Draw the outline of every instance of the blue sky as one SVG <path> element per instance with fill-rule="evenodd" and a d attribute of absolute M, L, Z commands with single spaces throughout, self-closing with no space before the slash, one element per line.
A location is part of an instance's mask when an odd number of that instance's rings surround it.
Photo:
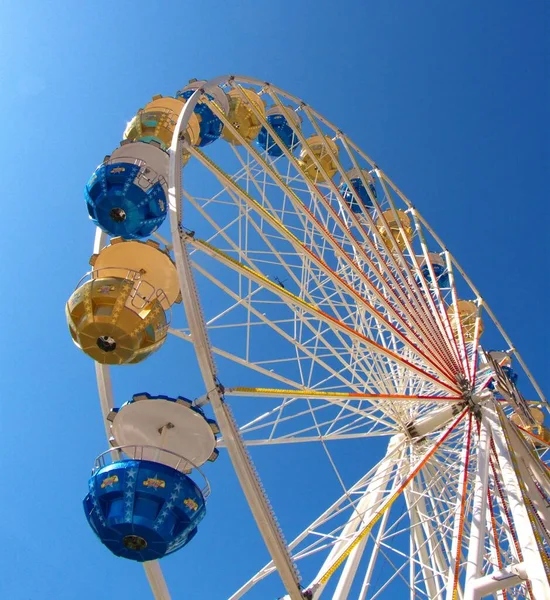
<path fill-rule="evenodd" d="M 95 167 L 118 143 L 126 121 L 156 93 L 172 94 L 192 77 L 207 78 L 226 73 L 243 73 L 270 81 L 302 98 L 335 123 L 381 165 L 416 204 L 477 285 L 543 387 L 548 392 L 548 178 L 550 126 L 548 8 L 545 2 L 427 0 L 414 2 L 320 1 L 149 2 L 133 1 L 75 3 L 21 0 L 0 3 L 0 110 L 4 143 L 0 151 L 3 179 L 1 208 L 6 226 L 2 235 L 3 401 L 0 405 L 2 496 L 0 597 L 12 600 L 118 598 L 149 598 L 146 580 L 139 565 L 113 558 L 88 529 L 81 506 L 93 458 L 105 447 L 92 363 L 73 347 L 64 321 L 64 303 L 86 269 L 95 230 L 87 218 L 81 189 Z M 174 598 L 223 598 L 263 564 L 265 554 L 224 455 L 210 468 L 214 487 L 210 510 L 191 546 L 163 562 Z M 168 394 L 201 395 L 201 385 L 190 367 L 182 381 L 170 371 L 175 359 L 158 354 L 142 371 L 125 375 L 114 385 L 121 398 L 143 389 L 155 378 L 165 380 Z M 286 485 L 286 475 L 273 467 L 273 458 L 260 451 L 256 457 L 268 489 Z M 306 502 L 283 507 L 281 521 L 311 520 Z M 195 365 L 189 347 L 177 360 Z M 310 469 L 305 463 L 294 467 L 306 481 Z M 229 520 L 240 524 L 229 533 L 223 524 Z"/>

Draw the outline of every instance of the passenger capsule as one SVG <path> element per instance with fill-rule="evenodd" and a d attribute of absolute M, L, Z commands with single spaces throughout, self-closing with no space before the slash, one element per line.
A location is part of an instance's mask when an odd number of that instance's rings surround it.
<path fill-rule="evenodd" d="M 181 296 L 177 271 L 175 264 L 167 250 L 161 248 L 159 243 L 153 240 L 141 241 L 134 240 L 130 241 L 119 237 L 114 239 L 97 254 L 92 255 L 89 262 L 96 272 L 100 272 L 104 276 L 123 278 L 129 273 L 138 273 L 134 292 L 136 304 L 140 297 L 146 298 L 153 296 L 160 300 L 167 308 L 181 301 Z"/>
<path fill-rule="evenodd" d="M 124 143 L 111 154 L 95 171 L 85 187 L 85 197 L 90 218 L 98 226 L 112 236 L 120 236 L 130 239 L 136 239 L 149 236 L 161 225 L 167 214 L 168 177 L 169 159 L 168 154 L 156 145 L 142 142 Z"/>
<path fill-rule="evenodd" d="M 152 142 L 158 143 L 166 151 L 171 145 L 173 136 L 179 115 L 183 109 L 185 101 L 180 98 L 166 97 L 157 94 L 144 108 L 139 110 L 135 117 L 129 122 L 124 133 L 124 138 L 131 141 Z M 194 146 L 198 143 L 200 130 L 199 121 L 196 115 L 192 114 L 186 129 L 186 134 L 189 142 Z"/>
<path fill-rule="evenodd" d="M 382 213 L 382 216 L 376 221 L 376 226 L 380 235 L 388 247 L 393 251 L 393 245 L 390 234 L 390 231 L 402 252 L 406 247 L 406 240 L 412 242 L 413 231 L 409 217 L 403 210 L 396 210 L 397 218 L 391 208 Z M 386 223 L 383 222 L 385 218 Z"/>
<path fill-rule="evenodd" d="M 253 89 L 241 88 L 239 89 L 233 89 L 227 94 L 229 101 L 229 111 L 227 118 L 231 124 L 247 142 L 251 142 L 256 139 L 262 126 L 260 120 L 253 111 L 252 106 L 263 116 L 265 116 L 265 106 L 263 100 Z M 226 126 L 222 133 L 222 137 L 227 141 L 234 145 L 240 145 L 241 143 Z M 242 96 L 244 92 L 246 101 Z"/>
<path fill-rule="evenodd" d="M 88 493 L 83 502 L 84 511 L 89 524 L 102 543 L 116 556 L 141 562 L 159 559 L 178 550 L 190 542 L 197 532 L 197 527 L 206 514 L 205 499 L 209 490 L 201 490 L 193 480 L 182 471 L 183 459 L 178 467 L 167 466 L 162 460 L 163 455 L 177 458 L 163 449 L 157 449 L 156 460 L 145 460 L 141 458 L 144 448 L 133 446 L 110 451 L 99 457 L 88 483 Z"/>
<path fill-rule="evenodd" d="M 229 101 L 222 89 L 216 86 L 209 89 L 207 94 L 204 94 L 195 106 L 194 111 L 199 123 L 199 134 L 198 141 L 195 145 L 202 147 L 209 145 L 218 139 L 221 135 L 224 127 L 222 121 L 212 110 L 210 104 L 213 102 L 227 115 L 229 111 Z M 181 90 L 177 92 L 176 96 L 185 100 L 189 99 L 196 90 L 200 89 L 207 82 L 203 81 L 192 80 Z"/>
<path fill-rule="evenodd" d="M 428 254 L 429 263 L 431 264 L 437 283 L 440 288 L 448 288 L 450 285 L 449 277 L 446 265 L 444 260 L 438 253 L 430 252 Z M 420 262 L 420 269 L 427 282 L 431 282 L 432 281 L 429 267 L 425 258 L 423 256 Z"/>
<path fill-rule="evenodd" d="M 176 268 L 169 255 L 161 250 L 156 242 L 125 241 L 121 238 L 115 238 L 99 254 L 93 255 L 90 261 L 94 269 L 72 294 L 66 306 L 66 315 L 71 335 L 77 347 L 98 362 L 111 365 L 132 364 L 139 362 L 161 347 L 167 337 L 168 323 L 167 313 L 173 303 L 181 300 Z"/>
<path fill-rule="evenodd" d="M 449 307 L 448 312 L 453 330 L 457 339 L 460 339 L 458 331 L 461 326 L 462 330 L 462 334 L 466 343 L 475 341 L 475 330 L 478 308 L 475 302 L 464 300 L 457 300 L 458 315 L 453 304 Z M 483 323 L 480 316 L 479 325 L 479 336 L 481 336 L 483 329 Z"/>
<path fill-rule="evenodd" d="M 325 176 L 318 168 L 314 161 L 313 156 L 317 159 L 330 180 L 335 175 L 338 169 L 336 164 L 332 157 L 327 150 L 327 145 L 336 160 L 338 156 L 338 145 L 328 136 L 323 137 L 315 135 L 306 140 L 308 148 L 302 148 L 300 155 L 299 163 L 305 176 L 309 178 L 314 183 L 322 183 L 326 181 Z"/>
<path fill-rule="evenodd" d="M 287 118 L 282 112 L 280 106 L 274 106 L 266 111 L 266 120 L 277 135 L 279 137 L 274 139 L 268 132 L 266 128 L 262 127 L 258 135 L 257 142 L 259 146 L 266 150 L 269 155 L 273 157 L 278 157 L 283 154 L 283 150 L 281 146 L 281 142 L 286 148 L 292 152 L 297 149 L 300 143 L 298 138 L 294 130 L 287 120 Z M 296 129 L 301 127 L 301 118 L 292 107 L 286 107 L 288 115 Z"/>
<path fill-rule="evenodd" d="M 99 273 L 92 272 L 89 279 L 80 284 L 67 303 L 66 314 L 70 332 L 74 342 L 82 351 L 99 363 L 112 365 L 137 363 L 143 360 L 163 344 L 167 334 L 168 325 L 165 311 L 160 301 L 153 296 L 139 301 L 140 308 L 138 310 L 133 293 L 138 273 L 129 273 L 127 278 L 101 277 Z"/>
<path fill-rule="evenodd" d="M 374 180 L 370 173 L 366 170 L 359 170 L 354 168 L 348 171 L 346 174 L 355 192 L 355 195 L 359 197 L 360 204 L 346 183 L 342 182 L 339 188 L 340 193 L 345 201 L 350 207 L 353 212 L 359 214 L 362 212 L 361 203 L 365 209 L 370 210 L 374 207 L 371 197 L 377 198 L 377 195 Z M 369 191 L 367 189 L 363 183 L 364 179 Z"/>
<path fill-rule="evenodd" d="M 501 368 L 503 372 L 510 381 L 514 384 L 516 384 L 518 379 L 518 375 L 511 367 L 507 366 L 502 366 Z M 494 390 L 495 388 L 495 382 L 493 378 L 488 385 L 488 389 Z"/>
<path fill-rule="evenodd" d="M 507 352 L 501 351 L 490 350 L 488 353 L 491 358 L 495 361 L 502 367 L 511 367 L 512 362 L 512 358 Z"/>

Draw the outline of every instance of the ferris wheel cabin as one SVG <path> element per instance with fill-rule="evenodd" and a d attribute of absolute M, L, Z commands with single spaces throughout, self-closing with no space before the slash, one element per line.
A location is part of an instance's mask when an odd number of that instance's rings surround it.
<path fill-rule="evenodd" d="M 356 199 L 353 193 L 345 182 L 341 183 L 339 190 L 343 198 L 354 213 L 360 214 L 362 210 L 360 203 L 364 206 L 366 210 L 372 210 L 374 207 L 371 197 L 377 198 L 377 194 L 374 180 L 371 175 L 367 170 L 359 170 L 354 168 L 348 171 L 346 174 L 358 199 L 359 197 L 360 204 Z M 364 186 L 363 179 L 368 187 Z"/>
<path fill-rule="evenodd" d="M 173 398 L 142 393 L 134 395 L 132 399 L 110 413 L 108 417 L 112 434 L 110 441 L 114 448 L 98 457 L 89 484 L 89 491 L 83 503 L 88 522 L 102 543 L 115 555 L 142 562 L 161 558 L 185 546 L 196 534 L 198 525 L 206 513 L 206 499 L 210 492 L 208 483 L 200 470 L 200 465 L 217 459 L 216 436 L 219 430 L 215 421 L 206 418 L 202 410 L 185 398 Z M 190 476 L 194 468 L 205 480 L 202 490 Z"/>
<path fill-rule="evenodd" d="M 278 137 L 274 139 L 268 132 L 266 128 L 262 127 L 258 135 L 257 143 L 262 148 L 272 157 L 279 157 L 283 155 L 283 150 L 280 144 L 281 143 L 292 153 L 299 147 L 300 143 L 298 138 L 294 130 L 289 123 L 286 116 L 282 112 L 280 107 L 275 106 L 266 111 L 266 120 Z M 287 113 L 294 124 L 295 128 L 299 128 L 301 123 L 301 118 L 291 107 L 287 107 Z"/>
<path fill-rule="evenodd" d="M 310 137 L 306 141 L 307 147 L 302 149 L 300 154 L 299 163 L 304 175 L 314 183 L 322 183 L 326 182 L 325 172 L 330 180 L 335 175 L 338 169 L 336 164 L 332 157 L 338 158 L 339 149 L 335 142 L 328 136 L 323 137 L 315 135 Z M 330 150 L 330 154 L 327 149 L 327 145 Z M 320 164 L 321 170 L 317 164 Z"/>
<path fill-rule="evenodd" d="M 428 252 L 429 265 L 430 264 L 437 283 L 440 288 L 447 288 L 450 286 L 450 282 L 446 264 L 440 254 L 433 252 Z M 420 269 L 427 282 L 432 283 L 432 277 L 428 263 L 423 255 L 420 262 Z"/>
<path fill-rule="evenodd" d="M 226 115 L 229 111 L 229 102 L 224 92 L 219 88 L 209 90 L 209 94 L 199 100 L 194 109 L 194 113 L 198 120 L 199 128 L 198 146 L 203 147 L 215 142 L 222 134 L 224 126 L 220 118 L 216 116 L 209 105 L 209 102 L 215 102 Z M 176 97 L 186 100 L 190 98 L 196 90 L 200 89 L 206 81 L 191 80 L 188 85 L 181 90 L 177 92 Z"/>
<path fill-rule="evenodd" d="M 112 236 L 122 236 L 129 239 L 137 239 L 149 236 L 160 226 L 166 217 L 167 201 L 168 154 L 157 145 L 140 142 L 124 143 L 98 167 L 88 182 L 85 189 L 85 197 L 90 217 L 95 224 Z"/>
<path fill-rule="evenodd" d="M 227 116 L 229 122 L 247 142 L 253 142 L 258 135 L 262 126 L 260 121 L 252 108 L 253 107 L 263 116 L 265 116 L 265 106 L 263 100 L 252 90 L 245 88 L 231 90 L 227 95 L 229 103 L 229 112 Z M 231 144 L 238 145 L 242 143 L 228 128 L 223 128 L 222 137 Z"/>
<path fill-rule="evenodd" d="M 134 240 L 126 241 L 122 238 L 113 238 L 110 245 L 102 249 L 100 253 L 91 257 L 90 264 L 95 268 L 81 282 L 67 303 L 66 314 L 71 334 L 76 345 L 96 361 L 105 364 L 134 364 L 143 360 L 161 347 L 166 338 L 169 321 L 169 308 L 176 302 L 181 301 L 176 269 L 168 254 L 160 249 L 159 244 L 151 240 L 144 242 Z"/>

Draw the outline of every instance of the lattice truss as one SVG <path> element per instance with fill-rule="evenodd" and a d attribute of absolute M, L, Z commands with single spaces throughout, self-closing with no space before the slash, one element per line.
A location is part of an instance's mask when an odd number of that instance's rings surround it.
<path fill-rule="evenodd" d="M 395 593 L 396 585 L 414 590 L 418 597 L 437 597 L 443 593 L 449 572 L 454 566 L 448 561 L 452 554 L 455 515 L 463 481 L 461 461 L 468 420 L 463 418 L 464 423 L 457 427 L 441 441 L 442 435 L 430 435 L 415 446 L 403 445 L 402 436 L 397 435 L 390 442 L 388 452 L 384 460 L 367 473 L 339 498 L 300 535 L 289 544 L 301 570 L 308 560 L 320 565 L 319 554 L 325 559 L 320 572 L 328 568 L 359 539 L 363 557 L 361 566 L 364 577 L 361 586 L 368 594 L 368 598 L 376 598 L 388 590 Z M 274 567 L 269 563 L 257 575 L 254 583 L 271 572 Z M 463 544 L 467 542 L 468 530 L 464 530 Z"/>
<path fill-rule="evenodd" d="M 347 560 L 347 569 L 357 570 L 361 575 L 351 592 L 361 598 L 377 598 L 388 592 L 392 597 L 406 593 L 418 598 L 462 597 L 473 516 L 472 510 L 479 456 L 479 422 L 465 410 L 454 423 L 440 432 L 431 434 L 413 444 L 405 444 L 402 433 L 390 438 L 387 455 L 343 494 L 289 544 L 293 556 L 303 573 L 316 572 L 312 586 L 320 592 L 327 583 L 322 580 Z M 505 567 L 524 561 L 511 506 L 514 492 L 507 488 L 494 441 L 490 438 L 489 467 L 486 507 L 486 530 L 483 542 L 483 558 L 480 576 L 489 575 Z M 536 532 L 537 545 L 546 569 L 550 571 L 548 517 L 548 475 L 534 449 L 527 444 L 526 448 L 532 460 L 515 459 L 520 490 L 530 521 Z M 274 571 L 273 563 L 268 563 L 231 598 L 236 600 Z M 527 582 L 498 593 L 498 598 L 531 598 L 533 592 Z M 510 450 L 517 444 L 526 444 L 516 427 L 509 425 Z M 342 589 L 334 585 L 324 590 L 329 597 Z"/>

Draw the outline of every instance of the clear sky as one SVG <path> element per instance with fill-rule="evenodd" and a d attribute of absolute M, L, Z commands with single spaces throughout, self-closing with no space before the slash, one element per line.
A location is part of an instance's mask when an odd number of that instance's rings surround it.
<path fill-rule="evenodd" d="M 118 144 L 126 121 L 156 93 L 172 94 L 191 78 L 207 78 L 226 73 L 241 73 L 268 80 L 306 100 L 361 145 L 408 195 L 447 244 L 492 307 L 546 393 L 549 388 L 548 264 L 550 99 L 549 90 L 548 2 L 540 0 L 519 3 L 508 0 L 394 0 L 389 2 L 309 0 L 207 2 L 126 0 L 89 2 L 6 0 L 0 3 L 0 110 L 3 138 L 0 155 L 3 180 L 0 204 L 5 226 L 1 240 L 2 313 L 1 492 L 0 597 L 7 600 L 150 598 L 141 566 L 115 558 L 97 542 L 86 522 L 81 505 L 93 460 L 105 447 L 92 362 L 73 347 L 65 322 L 63 305 L 86 268 L 95 232 L 87 217 L 81 189 L 97 164 Z M 224 454 L 209 468 L 214 490 L 208 514 L 190 546 L 162 562 L 174 598 L 223 600 L 263 563 L 265 555 Z M 120 398 L 145 389 L 153 377 L 166 382 L 168 393 L 199 396 L 201 383 L 190 369 L 177 379 L 172 367 L 194 361 L 188 346 L 175 358 L 169 349 L 116 384 Z M 275 459 L 259 452 L 257 458 L 267 486 L 285 486 L 285 475 L 273 466 Z M 315 514 L 293 515 L 293 502 L 281 505 L 282 520 L 298 517 L 307 525 Z M 303 478 L 324 476 L 304 465 Z M 271 597 L 282 591 L 275 584 Z"/>

